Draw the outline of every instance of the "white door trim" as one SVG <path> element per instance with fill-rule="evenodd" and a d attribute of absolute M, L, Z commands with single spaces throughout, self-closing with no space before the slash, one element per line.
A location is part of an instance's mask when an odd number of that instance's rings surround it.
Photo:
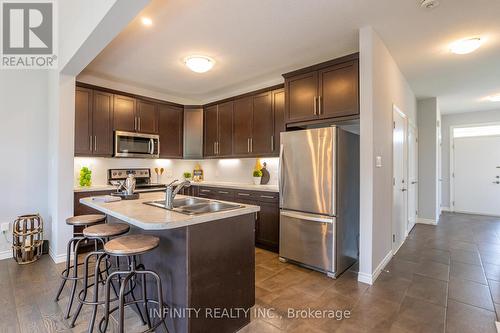
<path fill-rule="evenodd" d="M 454 161 L 454 129 L 457 128 L 476 127 L 496 125 L 500 125 L 500 122 L 488 122 L 484 123 L 473 123 L 458 125 L 451 125 L 449 128 L 449 161 L 449 204 L 448 208 L 449 212 L 456 212 L 454 202 L 455 197 L 454 190 L 455 186 L 454 181 L 454 172 L 455 168 Z"/>

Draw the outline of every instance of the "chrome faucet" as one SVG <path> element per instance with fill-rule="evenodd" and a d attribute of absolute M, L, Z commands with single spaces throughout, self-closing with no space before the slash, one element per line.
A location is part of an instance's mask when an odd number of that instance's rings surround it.
<path fill-rule="evenodd" d="M 167 185 L 166 189 L 165 204 L 165 208 L 168 209 L 173 209 L 173 202 L 175 197 L 181 189 L 191 186 L 191 182 L 186 180 L 180 183 L 174 188 L 174 183 L 178 181 L 177 179 Z"/>

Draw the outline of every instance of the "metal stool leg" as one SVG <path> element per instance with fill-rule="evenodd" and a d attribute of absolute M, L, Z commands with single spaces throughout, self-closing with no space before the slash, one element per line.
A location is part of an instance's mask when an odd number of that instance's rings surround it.
<path fill-rule="evenodd" d="M 124 315 L 125 301 L 125 297 L 124 295 L 126 286 L 135 275 L 135 271 L 131 271 L 128 275 L 126 275 L 121 286 L 119 296 L 119 313 L 118 328 L 118 332 L 120 333 L 124 333 Z"/>
<path fill-rule="evenodd" d="M 55 299 L 56 303 L 58 301 L 66 283 L 67 279 L 68 278 L 71 264 L 70 260 L 71 250 L 73 243 L 77 238 L 73 238 L 68 242 L 67 246 L 66 261 L 66 268 L 64 272 L 60 286 L 56 295 Z"/>
<path fill-rule="evenodd" d="M 87 295 L 88 281 L 88 269 L 89 259 L 94 255 L 96 255 L 96 263 L 98 254 L 96 252 L 92 252 L 86 256 L 84 263 L 84 269 L 83 290 L 82 288 L 83 294 L 83 299 L 86 299 Z M 72 320 L 69 327 L 73 328 L 75 327 L 75 323 L 80 313 L 83 306 L 83 302 L 80 302 L 73 316 Z"/>
<path fill-rule="evenodd" d="M 69 319 L 74 297 L 76 292 L 78 272 L 78 251 L 80 243 L 86 238 L 82 238 L 77 241 L 75 246 L 74 249 L 73 272 L 73 284 L 71 290 L 70 297 L 67 308 L 66 312 L 65 319 Z"/>

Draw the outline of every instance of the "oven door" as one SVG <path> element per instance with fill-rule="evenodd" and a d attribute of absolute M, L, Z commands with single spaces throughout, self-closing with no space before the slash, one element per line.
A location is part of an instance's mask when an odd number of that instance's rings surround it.
<path fill-rule="evenodd" d="M 157 135 L 136 133 L 132 132 L 115 131 L 114 150 L 114 157 L 119 157 L 151 158 L 159 158 L 159 136 Z"/>

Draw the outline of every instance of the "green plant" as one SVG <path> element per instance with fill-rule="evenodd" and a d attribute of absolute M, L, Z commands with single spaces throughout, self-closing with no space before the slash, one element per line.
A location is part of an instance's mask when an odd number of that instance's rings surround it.
<path fill-rule="evenodd" d="M 262 171 L 260 170 L 254 170 L 253 173 L 253 177 L 262 177 Z"/>
<path fill-rule="evenodd" d="M 190 179 L 192 176 L 193 175 L 189 172 L 185 172 L 184 171 L 183 176 L 185 179 Z"/>
<path fill-rule="evenodd" d="M 87 167 L 82 167 L 80 171 L 79 184 L 81 186 L 91 186 L 91 177 L 92 171 Z"/>

